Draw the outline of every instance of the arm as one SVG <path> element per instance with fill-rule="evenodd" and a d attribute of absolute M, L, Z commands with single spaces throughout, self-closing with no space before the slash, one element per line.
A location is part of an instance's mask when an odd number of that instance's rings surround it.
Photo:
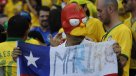
<path fill-rule="evenodd" d="M 35 16 L 37 16 L 37 12 L 36 11 L 31 5 L 29 0 L 25 0 L 31 12 L 34 13 Z"/>
<path fill-rule="evenodd" d="M 128 76 L 129 76 L 129 72 L 130 62 L 131 53 L 132 43 L 132 35 L 130 30 L 129 29 L 125 29 L 127 30 L 124 30 L 119 33 L 118 32 L 117 39 L 119 39 L 115 41 L 119 41 L 118 42 L 121 47 L 121 53 L 127 56 L 128 58 L 128 60 L 126 64 L 123 69 L 124 71 L 123 75 Z"/>

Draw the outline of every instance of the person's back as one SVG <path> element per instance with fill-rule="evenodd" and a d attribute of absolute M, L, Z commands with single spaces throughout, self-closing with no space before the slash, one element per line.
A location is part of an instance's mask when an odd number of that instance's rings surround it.
<path fill-rule="evenodd" d="M 23 41 L 27 39 L 27 34 L 30 27 L 29 22 L 26 18 L 25 18 L 21 16 L 17 15 L 12 17 L 11 17 L 8 22 L 8 26 L 7 33 L 8 37 L 6 41 L 7 42 L 4 42 L 0 43 L 0 51 L 1 49 L 0 54 L 1 58 L 0 59 L 0 64 L 1 62 L 0 67 L 5 69 L 3 69 L 4 71 L 4 76 L 16 76 L 17 71 L 16 67 L 17 69 L 17 65 L 16 64 L 12 58 L 12 55 L 11 57 L 13 49 L 17 46 L 17 41 L 19 40 Z"/>

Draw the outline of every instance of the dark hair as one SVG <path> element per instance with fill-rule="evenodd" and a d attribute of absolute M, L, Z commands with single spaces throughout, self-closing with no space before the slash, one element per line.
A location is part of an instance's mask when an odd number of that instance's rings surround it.
<path fill-rule="evenodd" d="M 24 17 L 31 23 L 31 18 L 32 20 L 30 13 L 25 11 L 22 11 L 17 14 Z"/>
<path fill-rule="evenodd" d="M 57 9 L 54 9 L 50 11 L 49 18 L 50 29 L 51 33 L 58 32 L 61 27 L 61 8 L 57 7 Z"/>
<path fill-rule="evenodd" d="M 6 33 L 2 33 L 5 31 L 3 26 L 0 24 L 0 43 L 6 41 Z"/>
<path fill-rule="evenodd" d="M 41 11 L 50 11 L 50 8 L 47 6 L 41 6 L 38 12 L 38 17 L 40 12 Z"/>
<path fill-rule="evenodd" d="M 8 37 L 16 37 L 21 38 L 19 37 L 24 37 L 26 33 L 26 30 L 27 32 L 30 26 L 29 25 L 29 21 L 25 18 L 19 15 L 14 15 L 16 16 L 11 17 L 8 22 L 8 26 L 7 31 Z"/>
<path fill-rule="evenodd" d="M 28 33 L 28 37 L 32 38 L 37 39 L 42 43 L 45 43 L 43 38 L 40 32 L 36 31 L 31 31 Z"/>

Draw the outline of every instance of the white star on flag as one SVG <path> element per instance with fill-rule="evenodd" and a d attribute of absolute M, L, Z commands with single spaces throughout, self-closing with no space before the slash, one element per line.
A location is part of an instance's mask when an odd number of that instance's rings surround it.
<path fill-rule="evenodd" d="M 25 56 L 25 57 L 28 61 L 27 66 L 28 64 L 28 66 L 32 64 L 32 66 L 33 64 L 36 68 L 37 66 L 35 62 L 40 58 L 36 57 L 33 57 L 33 55 L 31 51 L 30 50 L 30 55 L 29 56 Z"/>

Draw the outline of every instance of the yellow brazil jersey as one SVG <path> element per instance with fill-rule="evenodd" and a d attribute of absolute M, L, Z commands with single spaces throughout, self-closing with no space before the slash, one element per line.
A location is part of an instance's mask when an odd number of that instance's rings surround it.
<path fill-rule="evenodd" d="M 13 61 L 15 60 L 13 60 L 11 55 L 13 50 L 17 45 L 17 41 L 15 41 L 20 39 L 14 38 L 9 38 L 6 42 L 0 43 L 0 67 L 3 67 L 4 69 L 4 73 L 5 75 L 3 76 L 17 76 L 16 73 L 17 73 L 17 69 L 16 62 Z M 37 43 L 34 39 L 30 39 L 26 41 L 27 43 L 38 44 L 38 41 Z"/>
<path fill-rule="evenodd" d="M 124 24 L 126 24 L 130 28 L 132 32 L 132 35 L 133 35 L 133 39 L 135 39 L 135 40 L 133 40 L 133 46 L 132 49 L 136 48 L 136 44 L 134 44 L 134 43 L 136 43 L 136 20 L 132 23 L 131 19 L 132 19 L 132 17 L 130 17 L 124 21 Z M 136 69 L 136 59 L 131 58 L 130 67 L 131 69 Z M 132 54 L 136 54 L 132 52 Z M 135 41 L 135 42 L 134 41 Z"/>
<path fill-rule="evenodd" d="M 129 72 L 130 62 L 131 51 L 132 45 L 132 34 L 130 29 L 125 25 L 121 23 L 121 24 L 118 25 L 114 27 L 110 30 L 103 36 L 102 41 L 115 40 L 118 44 L 119 42 L 119 44 L 121 47 L 121 53 L 126 55 L 126 57 L 127 55 L 129 59 L 126 65 L 123 69 L 124 69 L 123 76 L 129 76 Z"/>
<path fill-rule="evenodd" d="M 22 9 L 22 3 L 23 2 L 19 1 L 15 4 L 13 4 L 10 0 L 6 5 L 4 9 L 4 15 L 5 13 L 8 17 L 9 18 L 13 16 L 17 13 L 21 11 Z"/>
<path fill-rule="evenodd" d="M 0 43 L 0 67 L 3 67 L 4 69 L 4 76 L 16 76 L 16 62 L 14 62 L 11 55 L 13 50 L 13 48 L 17 47 L 16 46 L 16 42 L 14 41 L 5 41 L 7 42 Z"/>
<path fill-rule="evenodd" d="M 89 20 L 88 20 L 86 25 L 87 29 L 88 32 L 86 36 L 90 38 L 91 39 L 96 42 L 100 42 L 102 38 L 105 33 L 102 22 L 99 20 L 95 18 L 89 18 Z"/>

